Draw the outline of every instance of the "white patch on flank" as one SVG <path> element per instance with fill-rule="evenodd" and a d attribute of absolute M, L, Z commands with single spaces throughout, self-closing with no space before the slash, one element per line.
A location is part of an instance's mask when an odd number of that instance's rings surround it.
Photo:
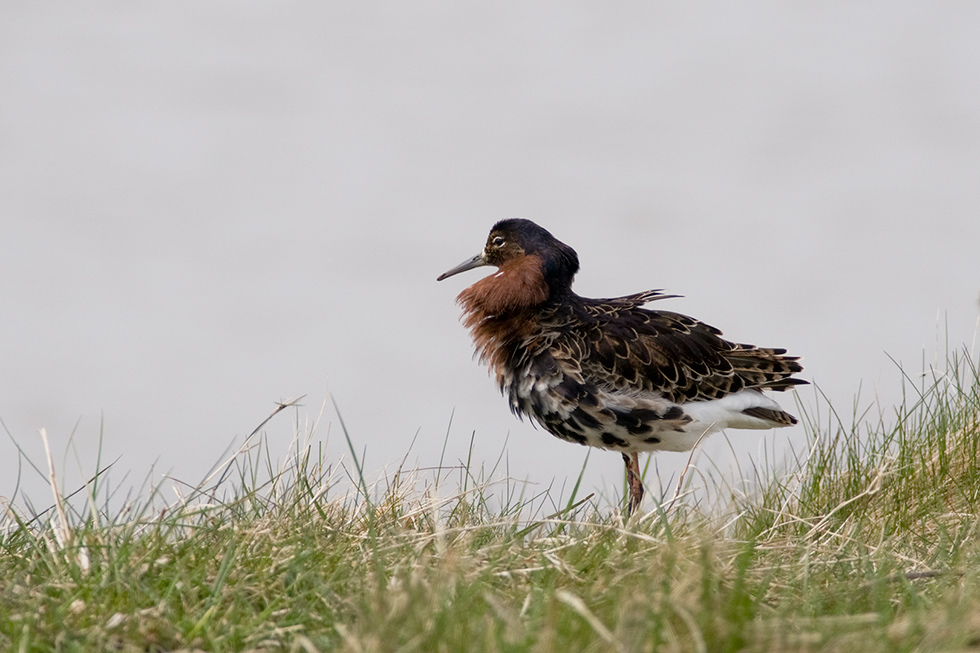
<path fill-rule="evenodd" d="M 759 418 L 747 415 L 742 412 L 747 409 L 760 407 L 780 411 L 781 407 L 774 401 L 757 390 L 750 389 L 731 394 L 719 399 L 685 403 L 680 406 L 694 421 L 685 427 L 685 431 L 695 430 L 701 433 L 712 433 L 726 428 L 743 429 L 768 429 L 778 427 L 783 425 Z"/>
<path fill-rule="evenodd" d="M 655 429 L 651 435 L 661 440 L 655 443 L 646 441 L 647 435 L 635 436 L 614 425 L 607 425 L 606 430 L 628 441 L 631 450 L 644 451 L 687 451 L 693 448 L 702 437 L 728 428 L 737 429 L 769 429 L 784 426 L 770 421 L 746 415 L 742 411 L 749 408 L 760 407 L 776 410 L 782 410 L 777 403 L 757 390 L 744 390 L 718 399 L 677 404 L 692 421 L 681 425 L 668 421 L 648 423 Z M 651 408 L 662 413 L 675 404 L 660 397 L 639 393 L 606 392 L 600 397 L 608 405 L 626 409 Z M 596 438 L 590 444 L 601 447 Z"/>

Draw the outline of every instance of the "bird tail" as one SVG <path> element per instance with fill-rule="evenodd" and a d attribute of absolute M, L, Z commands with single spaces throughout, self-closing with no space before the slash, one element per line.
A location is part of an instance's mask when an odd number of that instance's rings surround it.
<path fill-rule="evenodd" d="M 782 410 L 778 410 L 762 407 L 754 407 L 743 410 L 742 412 L 747 415 L 772 422 L 776 425 L 781 426 L 788 426 L 795 425 L 798 421 L 794 416 Z"/>
<path fill-rule="evenodd" d="M 725 357 L 733 367 L 735 372 L 745 383 L 747 387 L 762 390 L 784 391 L 795 386 L 809 384 L 805 380 L 791 377 L 804 369 L 799 362 L 799 357 L 786 356 L 786 350 L 781 348 L 759 348 L 751 345 L 737 344 L 731 352 L 725 354 Z"/>

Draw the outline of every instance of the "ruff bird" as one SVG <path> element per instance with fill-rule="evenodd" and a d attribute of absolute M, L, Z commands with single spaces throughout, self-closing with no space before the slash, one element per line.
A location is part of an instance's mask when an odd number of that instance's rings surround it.
<path fill-rule="evenodd" d="M 690 450 L 705 435 L 724 429 L 767 429 L 793 425 L 798 421 L 763 392 L 782 391 L 807 382 L 792 376 L 803 370 L 796 356 L 787 356 L 785 349 L 739 344 L 723 339 L 721 330 L 680 313 L 644 308 L 645 304 L 677 296 L 653 290 L 616 298 L 595 299 L 578 296 L 571 286 L 579 265 L 577 252 L 528 219 L 506 219 L 494 224 L 482 252 L 437 277 L 439 281 L 479 266 L 495 266 L 497 270 L 461 292 L 456 299 L 463 309 L 463 325 L 471 331 L 478 359 L 490 368 L 513 413 L 528 418 L 564 441 L 620 452 L 625 461 L 629 495 L 628 512 L 638 511 L 644 494 L 638 458 L 640 452 Z"/>

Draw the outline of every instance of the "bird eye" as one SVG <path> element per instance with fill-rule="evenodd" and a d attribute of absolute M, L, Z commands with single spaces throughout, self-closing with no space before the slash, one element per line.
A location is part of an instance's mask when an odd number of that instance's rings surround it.
<path fill-rule="evenodd" d="M 497 236 L 492 239 L 492 244 L 494 247 L 498 247 L 498 248 L 503 246 L 505 242 L 505 239 L 501 236 Z"/>

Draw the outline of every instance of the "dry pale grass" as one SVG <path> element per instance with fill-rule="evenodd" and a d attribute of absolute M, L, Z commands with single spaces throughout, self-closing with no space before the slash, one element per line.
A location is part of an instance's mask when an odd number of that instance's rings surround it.
<path fill-rule="evenodd" d="M 980 555 L 977 540 L 980 489 L 977 368 L 954 356 L 948 370 L 921 386 L 891 425 L 862 423 L 812 431 L 811 447 L 792 470 L 759 479 L 759 493 L 732 500 L 729 508 L 708 508 L 680 492 L 662 507 L 626 523 L 617 509 L 576 493 L 556 508 L 547 494 L 532 494 L 507 479 L 484 479 L 479 470 L 457 469 L 458 482 L 449 483 L 446 473 L 396 471 L 369 485 L 355 457 L 346 467 L 317 456 L 307 433 L 282 466 L 271 465 L 250 443 L 211 478 L 161 506 L 159 491 L 110 515 L 91 498 L 80 503 L 65 502 L 52 475 L 56 509 L 39 516 L 8 505 L 0 534 L 0 648 L 5 650 L 426 651 L 846 651 L 967 650 L 980 644 Z"/>

